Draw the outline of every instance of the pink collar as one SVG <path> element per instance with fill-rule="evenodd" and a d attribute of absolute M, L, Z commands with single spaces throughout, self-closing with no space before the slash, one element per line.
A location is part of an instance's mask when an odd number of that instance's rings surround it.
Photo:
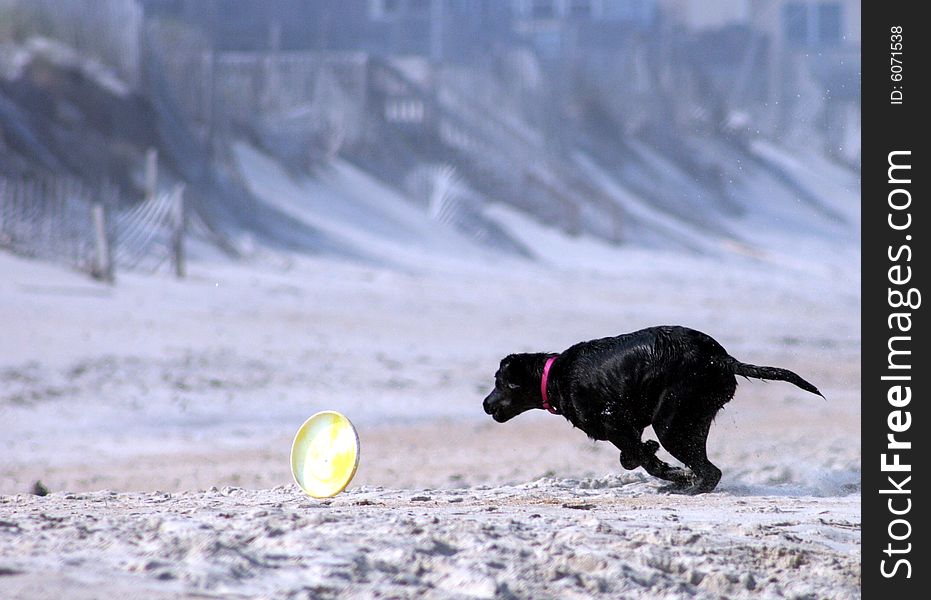
<path fill-rule="evenodd" d="M 558 356 L 553 356 L 548 358 L 544 366 L 541 383 L 542 407 L 553 414 L 559 414 L 556 409 L 551 406 L 548 400 L 547 387 L 549 373 L 551 366 Z"/>

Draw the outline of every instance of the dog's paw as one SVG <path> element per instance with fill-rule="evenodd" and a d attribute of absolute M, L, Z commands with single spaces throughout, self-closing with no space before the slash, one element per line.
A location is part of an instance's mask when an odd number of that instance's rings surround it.
<path fill-rule="evenodd" d="M 653 440 L 648 440 L 643 443 L 642 447 L 644 454 L 650 456 L 656 454 L 660 447 L 660 445 L 657 441 Z"/>
<path fill-rule="evenodd" d="M 658 493 L 667 494 L 683 494 L 685 490 L 692 486 L 687 482 L 681 482 L 677 481 L 677 482 L 670 483 L 659 487 L 657 490 Z"/>
<path fill-rule="evenodd" d="M 619 460 L 622 467 L 626 470 L 633 470 L 637 468 L 642 465 L 642 461 L 640 456 L 634 456 L 626 455 L 622 453 Z"/>
<path fill-rule="evenodd" d="M 664 493 L 682 495 L 697 495 L 712 492 L 716 487 L 716 482 L 711 482 L 692 477 L 686 482 L 679 481 L 659 488 L 659 491 Z"/>
<path fill-rule="evenodd" d="M 670 468 L 665 477 L 672 482 L 658 488 L 658 493 L 673 494 L 689 494 L 688 490 L 696 486 L 696 480 L 694 474 L 685 469 L 675 468 Z"/>

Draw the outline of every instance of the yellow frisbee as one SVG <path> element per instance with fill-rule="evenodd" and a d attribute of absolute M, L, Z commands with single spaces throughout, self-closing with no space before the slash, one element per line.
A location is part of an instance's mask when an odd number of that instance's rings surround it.
<path fill-rule="evenodd" d="M 346 488 L 354 476 L 358 465 L 360 450 L 358 434 L 349 419 L 336 411 L 322 411 L 312 416 L 303 423 L 296 434 L 292 445 L 290 458 L 292 474 L 295 481 L 307 495 L 317 498 L 334 497 Z"/>

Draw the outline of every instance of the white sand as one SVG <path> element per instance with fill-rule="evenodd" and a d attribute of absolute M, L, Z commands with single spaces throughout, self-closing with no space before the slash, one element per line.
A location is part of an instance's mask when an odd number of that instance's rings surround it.
<path fill-rule="evenodd" d="M 349 192 L 363 188 L 352 170 L 335 171 L 328 183 L 289 182 L 254 156 L 247 174 L 257 192 L 275 196 L 292 214 L 383 257 L 395 270 L 289 256 L 249 266 L 194 261 L 188 281 L 123 273 L 113 289 L 57 267 L 0 255 L 0 598 L 191 597 L 454 597 L 577 598 L 750 597 L 849 598 L 859 595 L 860 518 L 859 301 L 856 198 L 839 176 L 776 156 L 788 170 L 832 202 L 832 209 L 850 218 L 844 227 L 794 205 L 794 198 L 771 197 L 732 225 L 744 241 L 702 236 L 706 257 L 610 247 L 589 238 L 568 238 L 509 210 L 488 211 L 509 231 L 532 246 L 540 264 L 495 258 L 397 205 L 375 224 L 361 225 L 348 212 L 367 208 Z M 539 412 L 497 426 L 480 409 L 500 357 L 514 351 L 558 351 L 573 343 L 662 323 L 684 324 L 708 332 L 741 361 L 793 368 L 824 391 L 827 401 L 785 384 L 741 381 L 736 397 L 718 417 L 709 439 L 709 456 L 725 473 L 716 493 L 690 498 L 656 494 L 658 483 L 639 470 L 623 473 L 609 444 L 591 442 L 561 419 Z M 291 435 L 307 416 L 325 407 L 345 412 L 359 427 L 363 448 L 359 473 L 347 492 L 326 503 L 305 498 L 291 485 L 287 459 Z M 346 215 L 301 200 L 306 196 L 344 204 Z M 38 479 L 53 492 L 45 497 L 26 495 Z M 687 226 L 650 213 L 669 232 Z M 391 197 L 374 203 L 386 211 Z"/>
<path fill-rule="evenodd" d="M 67 585 L 69 598 L 108 596 L 110 591 L 134 595 L 265 596 L 305 598 L 358 597 L 552 598 L 625 597 L 784 597 L 851 598 L 859 593 L 859 500 L 855 497 L 833 500 L 736 495 L 724 492 L 695 498 L 659 496 L 641 474 L 592 479 L 545 479 L 518 486 L 420 492 L 358 488 L 326 503 L 303 498 L 293 485 L 258 491 L 227 488 L 196 492 L 56 494 L 45 498 L 18 496 L 0 498 L 0 556 L 7 574 L 0 582 L 13 597 L 46 597 Z"/>

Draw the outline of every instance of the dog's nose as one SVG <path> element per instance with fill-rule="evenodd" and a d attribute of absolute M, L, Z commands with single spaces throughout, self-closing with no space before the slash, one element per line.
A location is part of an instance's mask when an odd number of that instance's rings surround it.
<path fill-rule="evenodd" d="M 483 404 L 484 411 L 488 414 L 492 414 L 491 406 L 491 402 L 490 402 L 494 392 L 491 393 L 493 394 L 490 394 L 484 399 Z"/>

